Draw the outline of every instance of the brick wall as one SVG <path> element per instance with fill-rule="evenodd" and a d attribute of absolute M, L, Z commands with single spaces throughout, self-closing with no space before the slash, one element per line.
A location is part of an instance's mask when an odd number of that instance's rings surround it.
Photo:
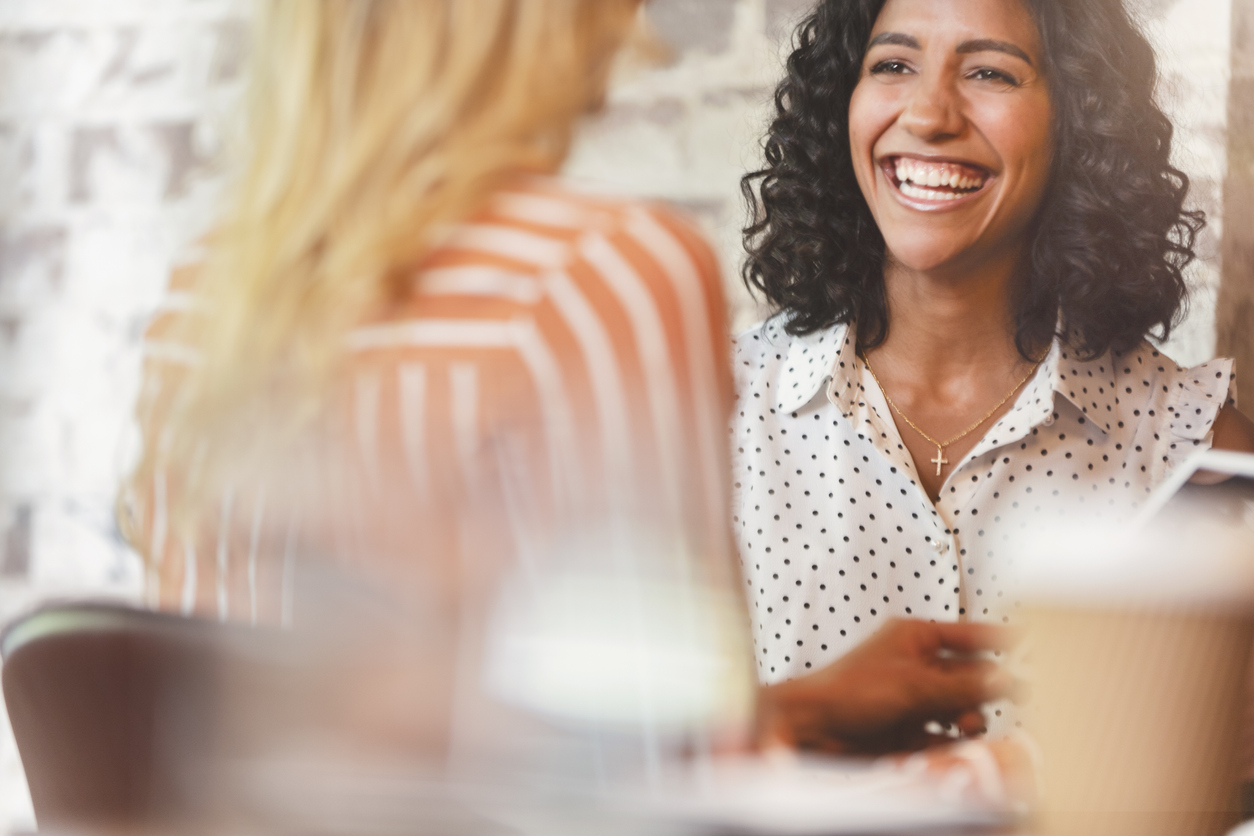
<path fill-rule="evenodd" d="M 1252 414 L 1249 405 L 1254 402 L 1254 226 L 1249 219 L 1254 216 L 1254 0 L 1233 0 L 1231 57 L 1232 74 L 1228 97 L 1228 115 L 1231 128 L 1227 135 L 1228 173 L 1224 188 L 1224 212 L 1234 220 L 1223 239 L 1223 277 L 1217 326 L 1220 352 L 1238 358 L 1238 383 L 1245 395 L 1246 414 Z"/>
<path fill-rule="evenodd" d="M 243 0 L 0 0 L 0 621 L 40 598 L 76 592 L 132 596 L 139 586 L 138 564 L 117 539 L 110 513 L 114 487 L 135 440 L 129 417 L 139 370 L 138 339 L 163 285 L 169 261 L 211 218 L 221 175 L 214 162 L 226 114 L 238 94 L 244 45 Z M 780 63 L 780 44 L 809 0 L 653 0 L 655 28 L 675 47 L 671 63 L 626 80 L 614 90 L 607 112 L 590 123 L 569 164 L 570 173 L 601 188 L 676 201 L 699 218 L 722 252 L 738 327 L 754 320 L 755 307 L 734 281 L 742 216 L 737 179 L 758 161 L 758 145 Z M 1223 171 L 1229 0 L 1138 0 L 1165 57 L 1165 96 L 1181 124 L 1181 164 L 1195 177 L 1199 204 L 1217 211 Z M 1216 225 L 1206 245 L 1212 258 L 1193 275 L 1201 289 L 1197 311 L 1171 349 L 1184 360 L 1201 359 L 1214 349 L 1213 302 L 1219 251 Z M 29 807 L 11 739 L 0 718 L 0 829 L 29 822 Z"/>
<path fill-rule="evenodd" d="M 0 620 L 38 598 L 88 590 L 96 594 L 131 595 L 138 589 L 137 563 L 116 537 L 110 506 L 129 440 L 130 408 L 138 384 L 138 338 L 163 286 L 170 257 L 211 215 L 216 181 L 211 161 L 219 141 L 214 128 L 239 87 L 245 35 L 235 3 L 224 0 L 2 0 L 0 14 Z M 0 829 L 29 820 L 29 805 L 7 728 L 0 735 Z"/>
<path fill-rule="evenodd" d="M 1180 363 L 1192 364 L 1216 356 L 1215 318 L 1221 275 L 1221 243 L 1223 235 L 1223 185 L 1227 167 L 1228 86 L 1231 75 L 1229 42 L 1233 8 L 1232 0 L 1133 0 L 1145 19 L 1145 29 L 1159 52 L 1162 83 L 1159 98 L 1177 125 L 1175 156 L 1177 165 L 1190 176 L 1192 203 L 1207 212 L 1210 223 L 1200 239 L 1199 260 L 1187 276 L 1195 288 L 1189 316 L 1165 349 Z"/>

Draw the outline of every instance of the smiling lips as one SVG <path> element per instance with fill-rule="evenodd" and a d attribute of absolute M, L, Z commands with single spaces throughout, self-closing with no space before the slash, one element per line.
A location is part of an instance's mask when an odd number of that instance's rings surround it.
<path fill-rule="evenodd" d="M 932 162 L 906 157 L 890 157 L 883 162 L 884 170 L 904 196 L 915 200 L 926 201 L 953 201 L 978 192 L 987 184 L 991 176 L 988 171 L 973 166 L 951 162 Z"/>

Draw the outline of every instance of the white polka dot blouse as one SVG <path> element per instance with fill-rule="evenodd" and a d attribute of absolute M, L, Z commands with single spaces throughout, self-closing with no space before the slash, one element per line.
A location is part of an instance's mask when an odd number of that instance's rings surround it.
<path fill-rule="evenodd" d="M 738 396 L 732 424 L 734 526 L 749 599 L 760 681 L 772 684 L 827 665 L 893 617 L 1012 622 L 1016 603 L 1003 585 L 1010 518 L 1056 519 L 1056 514 L 1101 516 L 1131 512 L 1177 463 L 1197 449 L 1209 446 L 1216 413 L 1229 399 L 1233 362 L 1224 358 L 1185 370 L 1147 343 L 1125 353 L 1083 361 L 1058 340 L 1008 412 L 996 422 L 946 479 L 937 503 L 926 496 L 882 394 L 857 354 L 854 327 L 842 325 L 805 337 L 790 337 L 776 318 L 741 335 L 734 346 Z"/>

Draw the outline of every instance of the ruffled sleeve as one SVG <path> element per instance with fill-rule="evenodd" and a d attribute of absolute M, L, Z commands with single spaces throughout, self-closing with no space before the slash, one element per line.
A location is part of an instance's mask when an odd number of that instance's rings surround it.
<path fill-rule="evenodd" d="M 1168 382 L 1167 409 L 1171 418 L 1165 454 L 1166 468 L 1169 472 L 1198 450 L 1210 448 L 1213 436 L 1213 426 L 1220 409 L 1227 405 L 1236 403 L 1234 361 L 1230 358 L 1219 358 L 1191 368 L 1178 370 Z"/>

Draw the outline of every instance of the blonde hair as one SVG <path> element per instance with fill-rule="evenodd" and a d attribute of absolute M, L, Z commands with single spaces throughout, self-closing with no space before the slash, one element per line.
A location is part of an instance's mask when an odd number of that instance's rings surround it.
<path fill-rule="evenodd" d="M 184 317 L 175 337 L 199 355 L 162 427 L 145 426 L 145 453 L 133 479 L 140 486 L 160 467 L 183 474 L 185 509 L 204 501 L 222 482 L 209 471 L 223 461 L 249 462 L 312 421 L 339 360 L 344 336 L 355 324 L 382 311 L 404 291 L 408 270 L 430 250 L 441 227 L 464 217 L 506 178 L 520 171 L 550 172 L 564 160 L 578 118 L 601 102 L 613 56 L 634 27 L 637 0 L 266 0 L 261 6 L 253 51 L 246 161 L 221 222 L 208 240 L 208 255 L 195 284 L 203 315 Z"/>

